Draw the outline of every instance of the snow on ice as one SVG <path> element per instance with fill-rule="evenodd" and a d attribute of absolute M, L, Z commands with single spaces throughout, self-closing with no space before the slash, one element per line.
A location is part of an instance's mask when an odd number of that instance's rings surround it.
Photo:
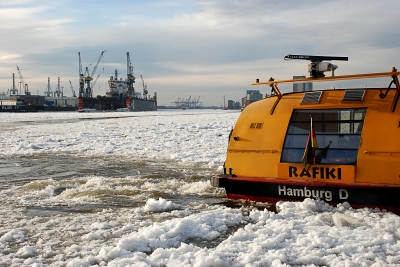
<path fill-rule="evenodd" d="M 51 179 L 41 182 L 46 185 L 39 190 L 30 184 L 0 191 L 2 197 L 11 203 L 0 208 L 0 266 L 147 266 L 195 266 L 199 267 L 218 266 L 394 266 L 400 266 L 400 218 L 390 212 L 370 209 L 354 209 L 347 203 L 333 207 L 320 200 L 307 199 L 302 202 L 281 202 L 277 204 L 278 213 L 243 203 L 241 207 L 229 207 L 221 204 L 209 205 L 203 203 L 179 204 L 161 197 L 148 197 L 143 206 L 135 208 L 105 209 L 91 213 L 70 213 L 45 216 L 28 216 L 23 208 L 15 208 L 11 199 L 28 206 L 31 195 L 49 205 L 71 201 L 90 203 L 97 201 L 83 193 L 92 190 L 103 190 L 112 178 L 86 177 L 80 183 L 71 185 L 59 194 L 53 194 L 58 187 L 56 180 Z M 88 156 L 110 154 L 117 156 L 131 156 L 133 152 L 137 157 L 177 161 L 183 164 L 198 163 L 217 171 L 224 162 L 228 135 L 238 116 L 239 112 L 224 112 L 217 110 L 189 111 L 160 111 L 150 113 L 118 113 L 119 120 L 105 119 L 116 115 L 112 113 L 94 113 L 86 114 L 72 113 L 0 114 L 3 127 L 0 131 L 0 156 L 34 155 L 38 153 L 68 153 Z M 189 186 L 176 181 L 166 181 L 164 190 L 179 191 L 183 194 L 210 194 L 223 199 L 224 194 L 211 188 L 207 181 L 199 181 Z M 113 190 L 127 190 L 122 184 Z M 152 183 L 145 183 L 142 188 L 151 188 Z M 89 116 L 93 120 L 78 120 Z M 36 124 L 23 124 L 33 120 Z"/>

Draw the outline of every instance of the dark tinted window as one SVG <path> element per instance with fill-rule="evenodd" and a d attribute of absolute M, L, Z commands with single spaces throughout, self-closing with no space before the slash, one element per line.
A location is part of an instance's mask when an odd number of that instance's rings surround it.
<path fill-rule="evenodd" d="M 313 121 L 313 125 L 316 135 L 318 147 L 315 153 L 316 164 L 344 164 L 355 165 L 357 160 L 357 156 L 363 124 L 366 112 L 365 108 L 360 109 L 343 109 L 321 110 L 295 110 L 292 115 L 286 135 L 281 158 L 281 162 L 296 163 L 301 163 L 311 125 L 310 121 L 312 115 Z"/>

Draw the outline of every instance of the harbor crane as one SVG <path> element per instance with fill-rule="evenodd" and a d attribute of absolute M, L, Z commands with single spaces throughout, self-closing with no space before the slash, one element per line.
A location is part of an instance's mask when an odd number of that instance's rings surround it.
<path fill-rule="evenodd" d="M 53 93 L 53 96 L 56 97 L 63 97 L 63 93 L 62 88 L 60 85 L 60 77 L 58 77 L 58 81 L 56 89 Z"/>
<path fill-rule="evenodd" d="M 82 67 L 81 60 L 80 52 L 78 52 L 79 62 L 79 97 L 83 97 L 84 95 L 84 76 L 82 71 Z M 72 87 L 72 84 L 71 85 Z"/>
<path fill-rule="evenodd" d="M 31 94 L 28 89 L 28 84 L 25 83 L 23 79 L 22 74 L 18 66 L 16 65 L 20 78 L 22 84 L 24 89 L 24 93 L 27 95 L 30 95 Z"/>
<path fill-rule="evenodd" d="M 16 95 L 18 94 L 18 90 L 15 85 L 15 76 L 13 72 L 12 76 L 12 80 L 13 82 L 12 86 L 10 90 L 10 95 Z"/>
<path fill-rule="evenodd" d="M 79 96 L 82 97 L 92 97 L 92 91 L 93 93 L 91 82 L 98 66 L 106 50 L 103 50 L 97 60 L 97 62 L 94 67 L 90 75 L 89 73 L 89 69 L 87 66 L 85 69 L 85 73 L 82 72 L 82 68 L 80 52 L 78 52 L 79 60 L 79 82 L 80 86 L 79 91 Z M 86 90 L 84 87 L 85 82 L 86 84 Z"/>
<path fill-rule="evenodd" d="M 53 95 L 54 97 L 53 92 L 50 85 L 50 77 L 48 77 L 48 83 L 46 89 L 44 93 L 44 95 L 48 97 L 53 97 Z"/>
<path fill-rule="evenodd" d="M 143 76 L 141 75 L 140 75 L 142 83 L 143 91 L 143 98 L 146 99 L 147 99 L 148 92 L 147 87 L 147 86 L 144 82 Z"/>
<path fill-rule="evenodd" d="M 76 94 L 73 88 L 71 80 L 69 80 L 70 86 L 72 92 L 72 96 L 75 97 L 76 97 Z"/>
<path fill-rule="evenodd" d="M 200 96 L 192 98 L 194 99 L 192 101 L 190 95 L 188 99 L 182 98 L 178 98 L 178 100 L 172 103 L 176 105 L 177 108 L 183 108 L 181 107 L 190 108 L 201 108 L 202 106 L 202 102 L 199 102 Z"/>
<path fill-rule="evenodd" d="M 133 67 L 130 60 L 130 56 L 129 52 L 126 53 L 127 57 L 127 81 L 128 95 L 132 97 L 134 96 L 134 89 L 133 85 L 135 82 L 135 77 L 133 74 Z"/>
<path fill-rule="evenodd" d="M 199 106 L 199 102 L 200 96 L 198 96 L 197 100 L 195 97 L 194 100 L 193 104 L 195 107 Z"/>

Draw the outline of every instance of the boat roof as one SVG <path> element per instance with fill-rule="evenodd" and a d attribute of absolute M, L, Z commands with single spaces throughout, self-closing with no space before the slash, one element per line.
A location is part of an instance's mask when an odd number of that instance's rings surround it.
<path fill-rule="evenodd" d="M 320 61 L 326 60 L 337 59 L 334 57 L 311 56 L 314 60 L 310 59 L 310 56 L 289 55 L 284 58 L 298 59 L 302 59 L 311 60 L 312 62 L 309 66 L 310 73 L 311 77 L 307 78 L 303 78 L 286 80 L 276 80 L 271 77 L 268 81 L 264 82 L 260 82 L 257 78 L 255 83 L 250 84 L 252 85 L 269 85 L 272 89 L 277 99 L 270 112 L 271 116 L 273 114 L 275 109 L 283 95 L 279 89 L 277 84 L 290 83 L 321 82 L 332 81 L 361 79 L 376 78 L 391 77 L 392 81 L 389 86 L 389 90 L 393 82 L 396 87 L 396 94 L 392 103 L 391 107 L 391 111 L 394 112 L 396 108 L 397 103 L 400 97 L 400 83 L 398 77 L 400 74 L 394 66 L 391 72 L 372 73 L 360 74 L 355 74 L 338 76 L 334 76 L 334 71 L 338 66 L 331 64 L 324 64 Z M 332 69 L 332 76 L 327 77 L 322 73 L 327 71 Z M 347 60 L 347 58 L 340 59 L 338 60 Z"/>
<path fill-rule="evenodd" d="M 393 67 L 391 72 L 372 73 L 360 74 L 345 75 L 339 76 L 334 76 L 314 78 L 311 77 L 307 78 L 292 79 L 284 80 L 276 80 L 271 77 L 269 81 L 263 82 L 258 81 L 258 78 L 255 83 L 251 83 L 251 85 L 270 85 L 288 83 L 293 83 L 316 82 L 323 82 L 341 80 L 367 79 L 369 78 L 396 77 L 400 74 L 395 67 Z"/>

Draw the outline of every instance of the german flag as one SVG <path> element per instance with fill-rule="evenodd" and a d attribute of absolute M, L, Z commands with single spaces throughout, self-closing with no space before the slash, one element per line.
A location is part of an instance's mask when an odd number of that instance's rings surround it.
<path fill-rule="evenodd" d="M 306 146 L 302 160 L 304 165 L 305 170 L 308 170 L 312 164 L 315 164 L 315 151 L 318 147 L 315 131 L 313 126 L 312 117 L 311 115 L 311 123 L 310 132 L 309 132 Z"/>

